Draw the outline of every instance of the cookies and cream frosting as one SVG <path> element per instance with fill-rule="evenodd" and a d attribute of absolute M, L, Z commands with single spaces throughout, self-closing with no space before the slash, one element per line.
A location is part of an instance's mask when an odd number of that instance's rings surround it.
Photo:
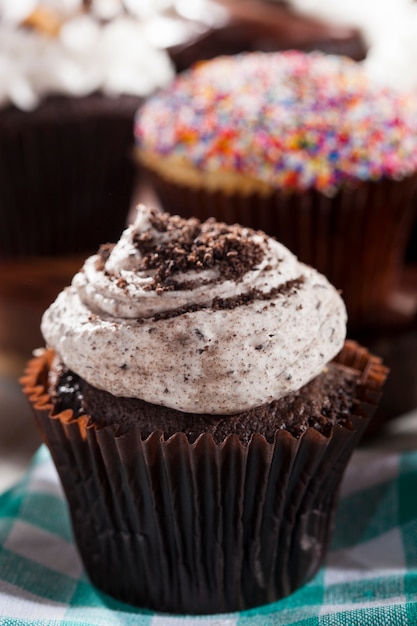
<path fill-rule="evenodd" d="M 384 177 L 399 179 L 415 173 L 417 166 L 417 97 L 396 92 L 373 82 L 361 65 L 344 57 L 296 51 L 273 53 L 255 52 L 201 62 L 179 76 L 163 91 L 151 97 L 137 115 L 135 130 L 139 159 L 173 182 L 242 193 L 253 190 L 267 193 L 276 188 L 299 191 L 314 188 L 330 196 L 342 186 L 354 185 L 361 181 L 378 180 Z"/>
<path fill-rule="evenodd" d="M 47 344 L 67 366 L 96 387 L 121 397 L 133 397 L 186 412 L 217 414 L 231 414 L 268 403 L 298 389 L 317 375 L 342 347 L 346 329 L 345 307 L 338 293 L 321 274 L 300 262 L 281 244 L 262 233 L 235 225 L 231 226 L 210 219 L 202 223 L 196 219 L 187 220 L 139 206 L 136 221 L 127 228 L 117 244 L 103 246 L 98 254 L 88 258 L 82 269 L 44 314 L 41 329 Z"/>

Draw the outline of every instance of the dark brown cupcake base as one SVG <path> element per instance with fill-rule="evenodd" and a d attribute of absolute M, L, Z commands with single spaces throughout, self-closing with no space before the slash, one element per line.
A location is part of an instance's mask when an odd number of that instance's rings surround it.
<path fill-rule="evenodd" d="M 338 490 L 343 471 L 377 404 L 387 372 L 379 360 L 352 342 L 347 342 L 337 361 L 361 371 L 351 429 L 336 425 L 328 438 L 311 428 L 297 439 L 285 431 L 277 431 L 272 444 L 256 433 L 246 446 L 233 434 L 217 445 L 211 435 L 203 434 L 191 445 L 184 433 L 178 433 L 165 440 L 162 432 L 154 432 L 143 441 L 139 430 L 133 429 L 118 438 L 110 427 L 87 427 L 87 417 L 75 419 L 69 410 L 53 416 L 50 398 L 46 392 L 48 373 L 53 355 L 47 351 L 30 363 L 22 384 L 34 410 L 42 435 L 52 454 L 68 499 L 76 541 L 91 581 L 103 591 L 125 602 L 159 611 L 175 613 L 219 613 L 245 609 L 274 601 L 287 595 L 309 580 L 323 562 L 331 535 Z"/>
<path fill-rule="evenodd" d="M 331 363 L 317 376 L 299 389 L 267 404 L 230 415 L 218 415 L 184 412 L 169 407 L 156 405 L 140 399 L 118 397 L 93 386 L 59 362 L 54 362 L 49 374 L 49 392 L 53 401 L 55 414 L 70 409 L 75 416 L 88 415 L 89 421 L 98 429 L 111 425 L 115 435 L 120 436 L 132 429 L 140 429 L 143 440 L 157 430 L 163 432 L 165 440 L 180 432 L 184 433 L 191 444 L 203 433 L 210 434 L 216 444 L 221 444 L 228 435 L 236 435 L 243 444 L 248 444 L 253 433 L 264 436 L 269 443 L 274 442 L 276 430 L 286 430 L 296 439 L 311 426 L 325 437 L 329 435 L 334 425 L 339 424 L 347 428 L 351 428 L 349 415 L 355 400 L 355 387 L 358 382 L 359 375 L 357 370 Z"/>
<path fill-rule="evenodd" d="M 121 96 L 114 99 L 97 94 L 80 98 L 50 97 L 34 111 L 26 112 L 10 107 L 0 111 L 0 215 L 2 226 L 0 230 L 0 259 L 7 259 L 95 251 L 102 242 L 116 241 L 125 227 L 133 189 L 135 170 L 131 152 L 133 148 L 132 126 L 135 112 L 142 99 L 129 96 Z"/>

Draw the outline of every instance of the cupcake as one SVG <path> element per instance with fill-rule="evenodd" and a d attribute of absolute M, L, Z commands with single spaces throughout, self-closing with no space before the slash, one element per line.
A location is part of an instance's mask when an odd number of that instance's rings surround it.
<path fill-rule="evenodd" d="M 403 254 L 414 211 L 413 199 L 417 182 L 417 98 L 379 87 L 368 78 L 361 65 L 344 57 L 296 51 L 278 53 L 252 53 L 220 58 L 198 64 L 178 77 L 169 87 L 148 100 L 138 113 L 135 126 L 138 161 L 148 169 L 163 206 L 186 217 L 195 214 L 203 220 L 212 215 L 228 223 L 238 222 L 275 236 L 304 262 L 318 268 L 344 295 L 351 329 L 378 321 L 392 288 Z"/>
<path fill-rule="evenodd" d="M 22 382 L 44 440 L 54 460 L 68 500 L 76 542 L 91 582 L 108 595 L 138 606 L 171 613 L 213 613 L 246 609 L 283 598 L 308 581 L 322 564 L 331 534 L 338 491 L 343 471 L 378 402 L 386 371 L 380 360 L 354 342 L 345 341 L 346 312 L 339 294 L 321 274 L 301 263 L 284 246 L 260 231 L 214 221 L 182 218 L 140 206 L 135 222 L 126 229 L 117 245 L 103 245 L 44 314 L 41 327 L 47 345 L 30 362 Z"/>
<path fill-rule="evenodd" d="M 195 34 L 187 40 L 169 47 L 168 51 L 177 71 L 184 71 L 197 61 L 210 59 L 222 55 L 229 55 L 258 50 L 268 52 L 292 49 L 297 49 L 307 51 L 318 50 L 331 54 L 345 55 L 356 60 L 362 60 L 366 55 L 366 43 L 358 28 L 353 28 L 347 23 L 335 24 L 333 20 L 319 19 L 293 7 L 287 1 L 255 0 L 218 0 L 210 3 L 209 11 L 201 4 L 206 13 L 213 15 L 213 8 L 218 17 L 210 27 Z"/>
<path fill-rule="evenodd" d="M 53 0 L 43 3 L 32 0 L 22 3 L 4 0 L 0 9 L 0 46 L 1 64 L 0 109 L 0 259 L 94 252 L 101 243 L 118 239 L 126 224 L 135 178 L 135 169 L 132 157 L 133 141 L 131 132 L 135 111 L 146 96 L 172 79 L 174 71 L 166 51 L 155 48 L 147 33 L 145 21 L 123 7 L 123 3 L 76 0 L 70 3 Z"/>
<path fill-rule="evenodd" d="M 417 3 L 412 1 L 403 3 L 389 2 L 378 5 L 378 19 L 375 19 L 375 5 L 371 3 L 347 3 L 343 1 L 332 0 L 328 2 L 307 0 L 290 0 L 291 7 L 308 19 L 318 19 L 342 27 L 353 27 L 361 33 L 367 49 L 363 59 L 363 64 L 370 75 L 381 83 L 397 90 L 417 92 L 417 36 Z M 405 266 L 417 263 L 417 210 L 416 218 L 410 231 L 405 258 Z"/>

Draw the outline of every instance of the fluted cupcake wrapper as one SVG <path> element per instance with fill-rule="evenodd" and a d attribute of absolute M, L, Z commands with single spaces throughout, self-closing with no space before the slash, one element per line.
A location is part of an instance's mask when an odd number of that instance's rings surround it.
<path fill-rule="evenodd" d="M 135 110 L 140 102 L 139 98 L 127 96 L 112 99 L 98 94 L 81 98 L 56 97 L 45 101 L 34 111 L 26 112 L 10 107 L 0 112 L 0 215 L 2 227 L 0 231 L 0 259 L 95 251 L 101 243 L 116 241 L 125 227 L 133 189 L 135 170 L 131 153 L 133 148 L 132 127 Z"/>
<path fill-rule="evenodd" d="M 275 237 L 287 247 L 302 261 L 312 266 L 325 275 L 336 288 L 341 289 L 347 307 L 349 324 L 351 329 L 379 323 L 396 280 L 405 252 L 408 237 L 417 206 L 416 200 L 417 176 L 398 181 L 385 179 L 380 181 L 363 183 L 354 189 L 341 191 L 330 198 L 313 189 L 303 193 L 290 193 L 275 189 L 268 197 L 255 193 L 248 195 L 212 192 L 172 183 L 152 171 L 149 175 L 164 209 L 185 217 L 197 217 L 203 220 L 213 216 L 228 223 L 239 223 L 256 229 L 260 229 Z"/>
<path fill-rule="evenodd" d="M 192 444 L 182 432 L 165 440 L 162 432 L 155 432 L 143 441 L 140 431 L 134 429 L 119 437 L 113 427 L 98 428 L 89 425 L 86 416 L 74 419 L 71 410 L 54 415 L 45 386 L 52 353 L 46 351 L 31 362 L 21 383 L 33 409 L 45 442 L 49 447 L 68 499 L 76 541 L 90 579 L 101 590 L 123 601 L 143 607 L 175 613 L 212 613 L 240 610 L 274 601 L 287 595 L 309 580 L 323 562 L 331 535 L 339 485 L 344 469 L 376 406 L 387 371 L 378 359 L 353 342 L 346 342 L 337 362 L 359 369 L 362 374 L 350 428 L 335 425 L 329 438 L 310 427 L 298 440 L 286 431 L 277 431 L 273 443 L 256 433 L 246 446 L 233 434 L 217 445 L 210 434 L 203 434 Z"/>

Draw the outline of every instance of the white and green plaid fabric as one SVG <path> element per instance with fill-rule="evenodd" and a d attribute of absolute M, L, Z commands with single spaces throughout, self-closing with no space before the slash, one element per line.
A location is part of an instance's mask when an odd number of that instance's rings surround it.
<path fill-rule="evenodd" d="M 355 453 L 344 480 L 334 539 L 326 564 L 311 582 L 288 598 L 270 605 L 242 613 L 199 617 L 168 616 L 137 609 L 117 602 L 100 593 L 90 585 L 73 543 L 67 509 L 52 462 L 46 449 L 41 448 L 27 474 L 21 482 L 0 497 L 0 624 L 9 626 L 26 625 L 54 625 L 216 626 L 378 626 L 417 625 L 417 451 L 398 454 L 379 451 L 360 450 Z"/>

